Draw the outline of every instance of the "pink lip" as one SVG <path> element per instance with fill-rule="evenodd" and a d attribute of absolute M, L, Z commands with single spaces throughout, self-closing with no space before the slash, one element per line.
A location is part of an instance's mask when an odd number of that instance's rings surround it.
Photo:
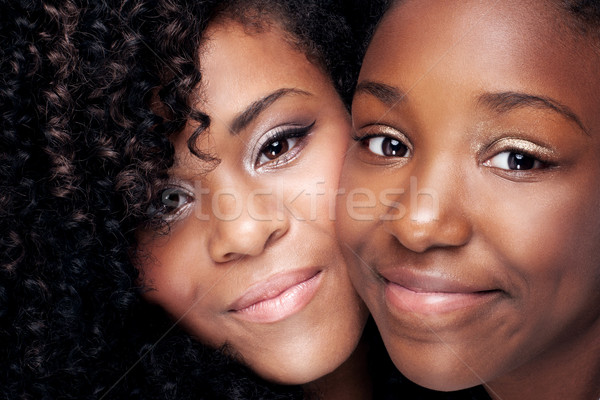
<path fill-rule="evenodd" d="M 252 322 L 265 323 L 275 322 L 291 316 L 305 307 L 315 295 L 321 280 L 321 270 L 317 268 L 308 268 L 300 270 L 276 275 L 264 281 L 253 285 L 240 297 L 230 305 L 229 310 L 241 318 Z"/>
<path fill-rule="evenodd" d="M 401 311 L 430 315 L 447 313 L 476 306 L 502 293 L 499 289 L 444 276 L 421 273 L 406 269 L 395 269 L 381 274 L 388 282 L 385 288 L 385 297 L 389 305 Z"/>

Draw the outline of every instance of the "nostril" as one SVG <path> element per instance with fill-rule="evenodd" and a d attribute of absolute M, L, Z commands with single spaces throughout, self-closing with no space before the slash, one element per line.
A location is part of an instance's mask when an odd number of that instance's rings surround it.
<path fill-rule="evenodd" d="M 225 262 L 233 260 L 235 257 L 235 253 L 229 253 L 225 254 L 223 258 Z"/>
<path fill-rule="evenodd" d="M 270 234 L 265 243 L 263 249 L 268 247 L 273 243 L 279 239 L 282 235 L 283 234 L 281 230 L 276 230 Z"/>
<path fill-rule="evenodd" d="M 244 257 L 244 255 L 240 253 L 230 252 L 225 254 L 224 254 L 221 259 L 221 262 L 226 263 L 226 262 L 235 261 L 240 259 Z"/>
<path fill-rule="evenodd" d="M 234 221 L 218 221 L 213 232 L 208 239 L 209 243 L 209 251 L 214 261 L 223 263 L 243 258 L 247 256 L 258 256 L 264 252 L 266 248 L 274 246 L 277 241 L 286 234 L 289 227 L 288 220 L 273 220 L 263 221 L 249 218 L 240 218 Z"/>

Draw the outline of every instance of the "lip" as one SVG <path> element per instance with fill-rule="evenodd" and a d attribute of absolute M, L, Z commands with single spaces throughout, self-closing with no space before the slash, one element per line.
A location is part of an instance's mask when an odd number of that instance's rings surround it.
<path fill-rule="evenodd" d="M 274 275 L 266 280 L 254 284 L 229 306 L 228 311 L 247 321 L 261 323 L 273 323 L 284 319 L 300 311 L 312 300 L 320 285 L 322 274 L 322 269 L 313 267 Z"/>
<path fill-rule="evenodd" d="M 416 272 L 412 270 L 402 268 L 381 273 L 382 277 L 386 280 L 385 291 L 386 302 L 396 310 L 424 315 L 439 315 L 467 309 L 478 306 L 500 295 L 502 291 L 498 288 L 486 285 L 435 274 Z"/>

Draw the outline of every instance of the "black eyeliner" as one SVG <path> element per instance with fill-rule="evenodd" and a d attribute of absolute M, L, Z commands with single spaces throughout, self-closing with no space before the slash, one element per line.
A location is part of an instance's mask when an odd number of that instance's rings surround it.
<path fill-rule="evenodd" d="M 316 120 L 308 125 L 304 126 L 285 126 L 280 128 L 276 128 L 275 132 L 266 139 L 264 144 L 261 147 L 259 151 L 260 152 L 264 151 L 269 144 L 273 142 L 291 138 L 298 138 L 305 137 L 311 130 L 315 126 Z"/>

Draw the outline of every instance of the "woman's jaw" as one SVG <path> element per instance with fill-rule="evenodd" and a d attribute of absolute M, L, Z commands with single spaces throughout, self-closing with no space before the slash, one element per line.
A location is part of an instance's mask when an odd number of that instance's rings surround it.
<path fill-rule="evenodd" d="M 150 288 L 145 298 L 160 305 L 189 332 L 200 340 L 216 347 L 226 346 L 246 364 L 264 378 L 286 384 L 306 384 L 332 373 L 351 357 L 359 341 L 368 313 L 351 284 L 335 237 L 333 211 L 342 164 L 350 134 L 349 116 L 329 78 L 301 52 L 291 46 L 277 27 L 254 32 L 234 21 L 224 20 L 209 25 L 200 53 L 202 84 L 198 91 L 197 108 L 209 116 L 211 124 L 195 143 L 199 152 L 216 157 L 217 162 L 207 162 L 189 153 L 188 140 L 196 126 L 192 123 L 174 139 L 176 161 L 170 172 L 171 184 L 163 193 L 165 217 L 169 225 L 168 234 L 163 236 L 150 232 L 140 233 L 141 252 L 149 255 L 141 267 L 144 284 Z"/>
<path fill-rule="evenodd" d="M 338 234 L 354 285 L 371 310 L 393 362 L 404 375 L 421 385 L 438 390 L 454 390 L 484 384 L 492 396 L 505 399 L 566 397 L 597 398 L 600 366 L 600 206 L 599 164 L 600 134 L 598 55 L 592 46 L 566 28 L 556 30 L 556 18 L 566 18 L 562 12 L 542 1 L 404 1 L 394 4 L 379 26 L 364 60 L 352 108 L 355 142 L 349 148 L 340 185 L 347 195 L 338 200 Z"/>

